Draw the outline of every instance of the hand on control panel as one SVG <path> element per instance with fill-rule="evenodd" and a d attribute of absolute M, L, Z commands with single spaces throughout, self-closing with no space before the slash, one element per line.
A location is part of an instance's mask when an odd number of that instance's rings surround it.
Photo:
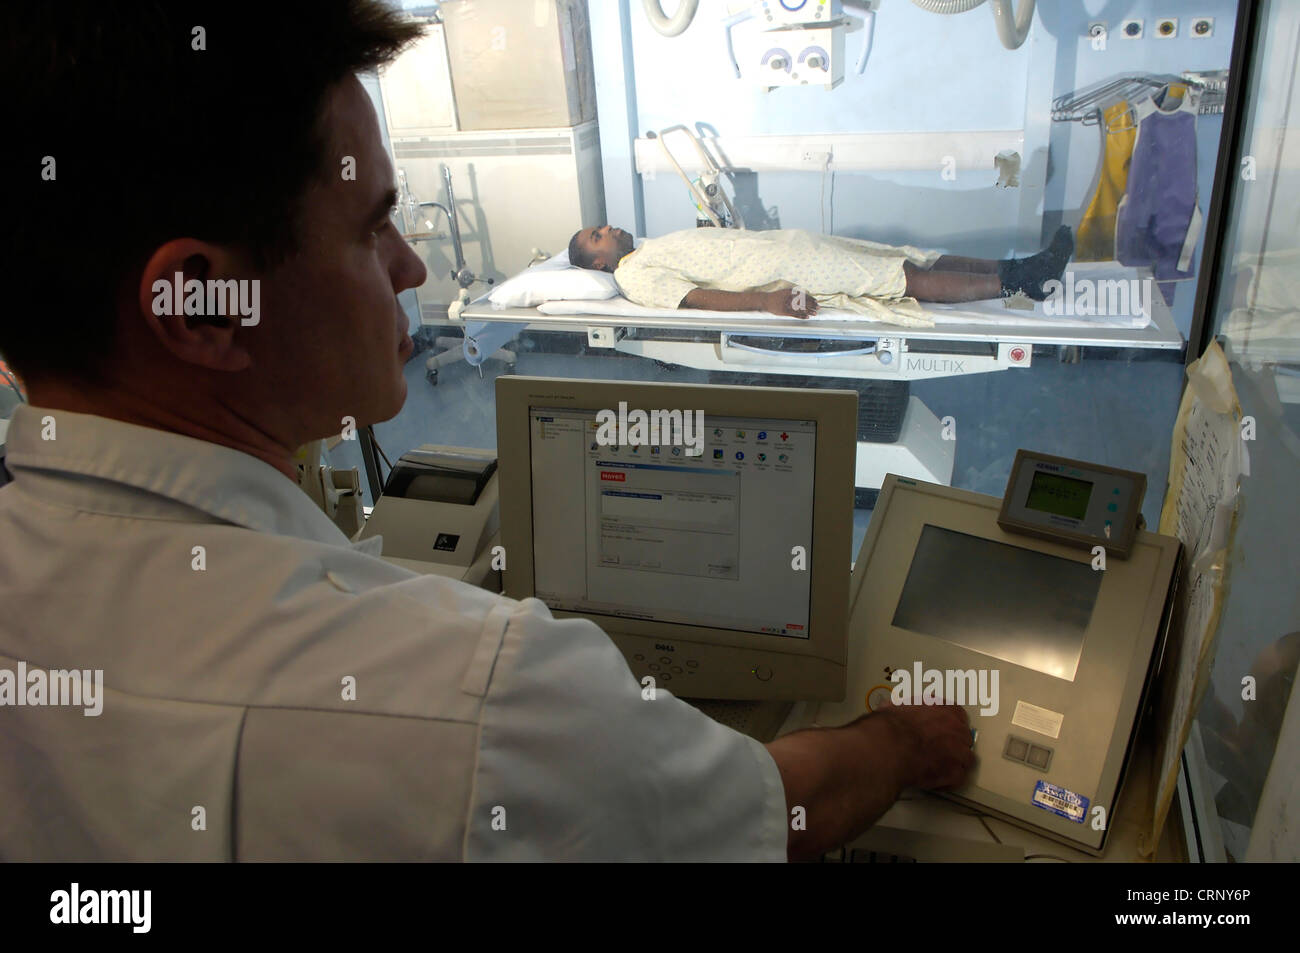
<path fill-rule="evenodd" d="M 958 788 L 964 783 L 975 763 L 972 731 L 966 709 L 957 705 L 889 705 L 869 716 L 885 719 L 896 738 L 902 759 L 904 785 L 927 789 Z"/>

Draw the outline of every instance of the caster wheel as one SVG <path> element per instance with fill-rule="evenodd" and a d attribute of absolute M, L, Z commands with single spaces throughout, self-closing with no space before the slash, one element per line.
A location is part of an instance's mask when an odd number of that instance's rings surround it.
<path fill-rule="evenodd" d="M 505 373 L 509 375 L 514 375 L 517 370 L 517 365 L 514 363 L 510 363 L 505 366 Z"/>
<path fill-rule="evenodd" d="M 430 369 L 426 371 L 426 379 L 431 386 L 437 386 L 438 380 L 438 371 L 435 369 Z"/>

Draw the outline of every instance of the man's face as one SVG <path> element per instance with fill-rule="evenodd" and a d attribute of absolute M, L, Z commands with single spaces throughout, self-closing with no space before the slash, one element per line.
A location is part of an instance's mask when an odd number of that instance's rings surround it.
<path fill-rule="evenodd" d="M 361 425 L 388 420 L 400 411 L 407 393 L 402 369 L 414 346 L 407 333 L 408 319 L 396 301 L 397 292 L 423 284 L 427 272 L 422 262 L 403 240 L 389 217 L 395 199 L 394 169 L 383 147 L 374 109 L 358 79 L 351 77 L 335 85 L 326 104 L 325 122 L 329 154 L 323 158 L 329 171 L 327 179 L 310 186 L 304 200 L 299 251 L 263 281 L 263 321 L 247 338 L 255 365 L 270 371 L 261 382 L 279 407 L 293 406 L 301 431 L 315 437 L 338 433 L 348 415 Z M 355 178 L 344 176 L 344 157 L 355 158 Z"/>
<path fill-rule="evenodd" d="M 601 227 L 585 229 L 580 240 L 589 250 L 594 257 L 594 266 L 598 269 L 611 272 L 615 270 L 620 259 L 634 250 L 633 238 L 630 233 L 607 224 Z"/>

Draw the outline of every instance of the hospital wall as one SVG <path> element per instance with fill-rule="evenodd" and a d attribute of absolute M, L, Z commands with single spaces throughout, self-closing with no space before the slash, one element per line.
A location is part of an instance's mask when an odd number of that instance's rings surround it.
<path fill-rule="evenodd" d="M 1025 130 L 1023 188 L 998 189 L 991 155 L 988 171 L 960 169 L 951 181 L 941 176 L 938 156 L 934 172 L 840 172 L 825 178 L 817 170 L 743 174 L 740 189 L 755 193 L 768 218 L 759 227 L 805 228 L 854 237 L 939 248 L 950 253 L 993 258 L 1033 251 L 1058 223 L 1076 224 L 1095 187 L 1101 151 L 1099 128 L 1050 121 L 1051 99 L 1124 72 L 1179 73 L 1184 70 L 1228 68 L 1236 0 L 1204 0 L 1192 10 L 1171 0 L 1134 0 L 1126 3 L 1061 0 L 1039 3 L 1029 40 L 1014 52 L 1001 46 L 987 7 L 951 17 L 933 14 L 901 1 L 884 4 L 876 17 L 872 52 L 863 75 L 848 74 L 839 88 L 781 88 L 769 93 L 748 81 L 735 79 L 726 55 L 721 20 L 728 6 L 720 0 L 703 0 L 692 25 L 679 37 L 664 38 L 649 26 L 639 1 L 603 0 L 589 3 L 607 207 L 610 221 L 649 236 L 694 226 L 694 210 L 679 177 L 662 173 L 648 180 L 636 174 L 630 139 L 682 122 L 725 137 L 880 132 Z M 1204 115 L 1197 124 L 1201 208 L 1207 212 L 1222 119 Z M 1185 335 L 1191 326 L 1193 296 L 1190 287 L 1175 299 L 1174 318 Z M 1088 23 L 1100 18 L 1112 28 L 1104 51 L 1094 50 L 1087 38 Z M 1190 14 L 1216 17 L 1214 35 L 1204 40 L 1188 33 Z M 1179 16 L 1180 32 L 1173 40 L 1152 35 L 1156 16 Z M 1142 40 L 1120 39 L 1120 20 L 1141 17 L 1146 27 Z M 846 60 L 855 62 L 864 34 L 860 31 L 846 38 Z"/>

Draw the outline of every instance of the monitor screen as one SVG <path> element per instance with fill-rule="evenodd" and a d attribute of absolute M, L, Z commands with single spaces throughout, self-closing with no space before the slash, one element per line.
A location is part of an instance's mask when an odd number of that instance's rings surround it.
<path fill-rule="evenodd" d="M 1091 565 L 927 524 L 922 530 L 892 622 L 894 626 L 932 636 L 1047 675 L 1073 682 L 1104 573 L 1092 570 Z"/>
<path fill-rule="evenodd" d="M 1026 507 L 1051 514 L 1082 520 L 1086 517 L 1088 504 L 1094 484 L 1090 482 L 1043 471 L 1037 471 L 1033 476 L 1025 503 Z"/>
<path fill-rule="evenodd" d="M 698 445 L 612 445 L 601 441 L 596 409 L 529 408 L 534 594 L 553 609 L 592 615 L 701 626 L 791 638 L 810 638 L 811 563 L 804 571 L 792 571 L 796 546 L 811 554 L 816 426 L 815 421 L 706 415 Z"/>

